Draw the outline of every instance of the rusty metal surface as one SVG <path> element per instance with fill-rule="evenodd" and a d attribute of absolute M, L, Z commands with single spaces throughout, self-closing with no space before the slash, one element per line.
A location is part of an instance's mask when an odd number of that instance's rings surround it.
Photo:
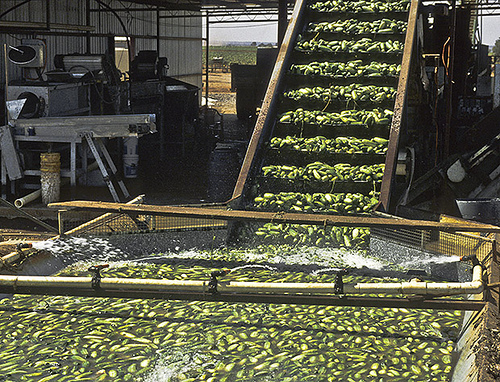
<path fill-rule="evenodd" d="M 439 222 L 386 217 L 386 218 L 375 217 L 316 214 L 250 211 L 232 210 L 218 210 L 206 208 L 147 205 L 133 205 L 121 203 L 81 201 L 50 203 L 49 208 L 56 208 L 64 210 L 72 209 L 89 210 L 94 210 L 135 215 L 157 215 L 212 219 L 218 220 L 268 222 L 291 224 L 303 224 L 336 226 L 369 227 L 399 228 L 432 229 L 443 231 L 486 232 L 500 232 L 500 227 L 478 223 L 468 222 L 464 223 L 446 222 Z"/>
<path fill-rule="evenodd" d="M 287 69 L 286 65 L 293 51 L 293 43 L 298 35 L 306 4 L 306 0 L 297 0 L 282 43 L 277 58 L 259 115 L 251 138 L 248 147 L 239 175 L 233 194 L 233 199 L 240 197 L 244 191 L 245 185 L 251 173 L 259 148 L 263 141 L 265 134 L 269 133 L 274 122 L 274 117 L 277 102 L 280 95 L 279 90 Z"/>
<path fill-rule="evenodd" d="M 481 301 L 476 301 L 449 299 L 398 298 L 370 298 L 343 296 L 323 295 L 316 296 L 310 295 L 297 296 L 278 294 L 245 294 L 219 293 L 214 295 L 207 293 L 170 292 L 135 290 L 128 291 L 97 289 L 78 289 L 70 290 L 59 287 L 19 287 L 15 288 L 0 286 L 0 293 L 17 294 L 30 294 L 41 295 L 103 297 L 145 299 L 179 300 L 196 301 L 242 303 L 261 303 L 311 305 L 342 306 L 403 308 L 447 310 L 457 310 L 478 311 L 484 308 L 485 303 Z"/>
<path fill-rule="evenodd" d="M 384 174 L 381 187 L 380 202 L 384 211 L 390 212 L 390 202 L 391 192 L 397 164 L 399 143 L 400 139 L 403 115 L 404 114 L 407 97 L 407 92 L 409 81 L 412 55 L 415 50 L 414 46 L 417 42 L 416 36 L 417 34 L 417 25 L 418 13 L 420 2 L 419 0 L 412 0 L 408 20 L 408 25 L 403 54 L 403 59 L 395 102 L 394 113 L 391 124 L 388 149 L 386 157 Z"/>

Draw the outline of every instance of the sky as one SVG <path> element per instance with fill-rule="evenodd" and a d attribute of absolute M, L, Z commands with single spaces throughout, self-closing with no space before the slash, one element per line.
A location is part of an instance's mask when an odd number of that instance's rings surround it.
<path fill-rule="evenodd" d="M 267 22 L 249 23 L 225 23 L 211 24 L 209 34 L 210 44 L 216 45 L 228 42 L 271 42 L 275 43 L 277 40 L 277 22 Z M 500 16 L 486 16 L 481 18 L 482 34 L 482 44 L 493 46 L 498 38 L 500 38 Z"/>
<path fill-rule="evenodd" d="M 276 43 L 277 41 L 277 22 L 268 21 L 264 22 L 244 23 L 225 23 L 211 24 L 210 27 L 209 36 L 210 44 L 218 44 L 231 41 L 238 42 L 258 42 L 269 43 L 267 42 Z"/>
<path fill-rule="evenodd" d="M 483 44 L 493 46 L 498 38 L 500 38 L 500 16 L 483 16 L 482 19 L 482 35 L 483 33 L 482 42 Z"/>

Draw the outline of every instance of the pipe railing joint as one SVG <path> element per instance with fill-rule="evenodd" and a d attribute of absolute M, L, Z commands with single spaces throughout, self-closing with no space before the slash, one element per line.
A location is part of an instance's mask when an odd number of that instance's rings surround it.
<path fill-rule="evenodd" d="M 226 275 L 231 271 L 228 269 L 224 269 L 216 271 L 215 271 L 210 274 L 210 280 L 208 284 L 208 292 L 214 295 L 218 294 L 217 285 L 218 287 L 218 281 L 217 277 L 221 277 Z"/>
<path fill-rule="evenodd" d="M 94 265 L 88 268 L 88 271 L 92 273 L 93 274 L 91 282 L 91 287 L 95 290 L 97 290 L 101 288 L 100 283 L 101 285 L 101 279 L 102 277 L 100 273 L 101 270 L 109 267 L 109 264 L 102 264 L 100 265 Z"/>
<path fill-rule="evenodd" d="M 348 274 L 348 270 L 346 269 L 340 269 L 336 274 L 334 284 L 334 293 L 337 294 L 344 294 L 344 289 L 343 276 Z"/>

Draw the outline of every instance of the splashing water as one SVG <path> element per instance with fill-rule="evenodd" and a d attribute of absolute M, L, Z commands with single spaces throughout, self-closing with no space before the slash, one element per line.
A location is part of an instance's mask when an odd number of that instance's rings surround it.
<path fill-rule="evenodd" d="M 460 257 L 455 256 L 441 255 L 436 256 L 423 258 L 412 258 L 408 260 L 402 262 L 400 265 L 405 268 L 409 268 L 428 265 L 435 264 L 442 264 L 458 262 Z"/>
<path fill-rule="evenodd" d="M 50 252 L 54 256 L 62 260 L 66 263 L 70 263 L 83 260 L 96 261 L 102 261 L 125 260 L 130 256 L 120 249 L 115 247 L 105 238 L 90 238 L 68 237 L 33 243 L 33 248 Z"/>
<path fill-rule="evenodd" d="M 312 276 L 316 276 L 325 273 L 330 273 L 328 272 L 336 273 L 341 271 L 343 269 L 341 268 L 324 268 L 326 269 L 321 269 L 315 270 L 312 272 L 311 273 Z"/>
<path fill-rule="evenodd" d="M 208 366 L 213 366 L 210 358 L 202 354 L 190 351 L 184 351 L 180 350 L 175 352 L 161 352 L 160 358 L 157 362 L 152 372 L 144 378 L 143 382 L 168 382 L 174 379 L 177 380 L 177 375 L 185 373 L 192 369 L 193 365 L 200 364 Z"/>
<path fill-rule="evenodd" d="M 278 271 L 278 268 L 265 265 L 251 264 L 247 264 L 249 265 L 245 265 L 233 268 L 232 270 L 231 268 L 231 272 L 233 272 L 244 269 L 265 269 L 273 271 Z"/>

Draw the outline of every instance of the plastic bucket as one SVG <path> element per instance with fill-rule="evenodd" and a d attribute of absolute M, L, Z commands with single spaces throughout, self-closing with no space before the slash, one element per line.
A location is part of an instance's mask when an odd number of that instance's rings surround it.
<path fill-rule="evenodd" d="M 127 178 L 136 178 L 138 174 L 138 169 L 139 155 L 123 155 L 124 177 Z"/>
<path fill-rule="evenodd" d="M 123 138 L 123 155 L 131 156 L 134 155 L 138 155 L 138 137 L 132 137 L 134 136 L 130 137 Z"/>

